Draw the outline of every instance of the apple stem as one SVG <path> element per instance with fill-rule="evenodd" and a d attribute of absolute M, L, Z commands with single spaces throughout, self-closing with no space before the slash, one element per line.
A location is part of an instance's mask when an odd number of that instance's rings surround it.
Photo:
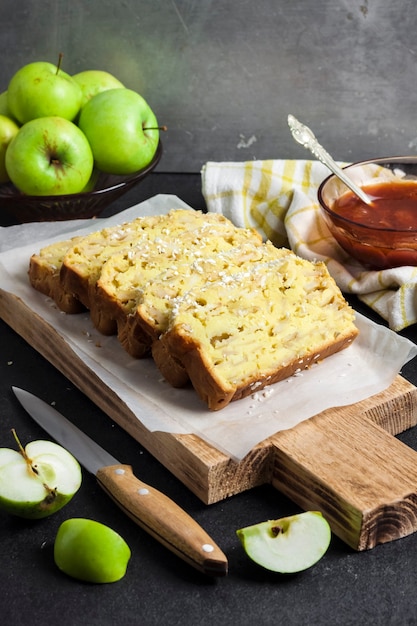
<path fill-rule="evenodd" d="M 156 127 L 143 127 L 144 132 L 145 131 L 152 130 L 167 131 L 168 129 L 166 125 L 162 125 L 164 126 Z"/>
<path fill-rule="evenodd" d="M 26 462 L 29 472 L 34 474 L 39 477 L 39 472 L 36 466 L 28 456 L 20 441 L 19 437 L 17 435 L 16 430 L 12 427 L 12 433 L 17 444 L 18 445 L 20 454 L 22 455 Z M 49 487 L 46 483 L 43 482 L 43 486 L 48 493 L 46 497 L 46 501 L 48 504 L 54 501 L 57 496 L 57 489 Z"/>
<path fill-rule="evenodd" d="M 57 66 L 56 75 L 58 75 L 59 71 L 60 71 L 63 57 L 63 53 L 62 52 L 58 54 L 60 55 L 59 56 Z"/>
<path fill-rule="evenodd" d="M 11 431 L 17 444 L 19 448 L 19 451 L 24 458 L 26 459 L 28 458 L 26 453 L 14 428 L 13 427 Z"/>
<path fill-rule="evenodd" d="M 29 471 L 39 477 L 39 473 L 36 466 L 33 462 L 28 456 L 20 441 L 19 437 L 17 435 L 16 430 L 12 427 L 12 433 L 17 444 L 19 448 L 19 451 L 25 460 Z M 54 500 L 57 494 L 56 488 L 50 488 L 47 484 L 43 483 L 44 488 L 48 493 L 47 497 L 49 502 Z"/>
<path fill-rule="evenodd" d="M 31 460 L 28 456 L 20 441 L 19 437 L 18 437 L 15 429 L 13 427 L 12 432 L 12 433 L 17 444 L 18 445 L 19 451 L 22 456 L 25 460 L 27 465 L 30 472 L 35 474 L 38 475 L 38 473 L 36 469 L 33 465 Z"/>

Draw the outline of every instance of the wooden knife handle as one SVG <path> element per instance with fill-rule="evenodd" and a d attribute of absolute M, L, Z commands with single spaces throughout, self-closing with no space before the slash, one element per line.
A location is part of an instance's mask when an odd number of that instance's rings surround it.
<path fill-rule="evenodd" d="M 200 571 L 211 576 L 226 576 L 228 569 L 228 562 L 226 557 L 201 526 L 172 500 L 159 491 L 141 481 L 133 474 L 132 467 L 128 465 L 115 465 L 102 468 L 97 472 L 96 476 L 100 485 L 115 502 L 132 520 L 161 543 L 185 561 Z"/>

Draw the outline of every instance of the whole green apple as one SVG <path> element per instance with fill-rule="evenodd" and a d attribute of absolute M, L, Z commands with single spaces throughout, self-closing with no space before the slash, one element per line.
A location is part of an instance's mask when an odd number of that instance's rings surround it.
<path fill-rule="evenodd" d="M 29 519 L 38 519 L 46 517 L 57 511 L 67 504 L 80 487 L 82 478 L 81 469 L 75 458 L 65 449 L 51 441 L 38 440 L 29 443 L 19 451 L 8 448 L 0 448 L 0 508 L 10 514 Z"/>
<path fill-rule="evenodd" d="M 80 129 L 84 132 L 91 146 L 97 168 L 106 173 L 122 175 L 127 175 L 135 172 L 147 166 L 152 160 L 157 149 L 159 138 L 158 124 L 155 115 L 143 97 L 132 89 L 110 89 L 99 93 L 89 100 L 81 111 L 78 124 Z"/>
<path fill-rule="evenodd" d="M 19 126 L 11 119 L 4 115 L 0 114 L 0 184 L 9 181 L 10 179 L 6 169 L 5 162 L 5 157 L 7 149 L 11 141 L 19 130 Z"/>
<path fill-rule="evenodd" d="M 319 511 L 309 511 L 276 520 L 259 523 L 236 531 L 246 553 L 254 562 L 271 571 L 282 573 L 297 573 L 310 567 L 323 557 L 329 546 L 331 538 L 331 532 L 329 524 Z"/>
<path fill-rule="evenodd" d="M 52 63 L 39 61 L 27 64 L 18 70 L 11 79 L 7 91 L 7 98 L 8 106 L 13 116 L 19 123 L 23 124 L 33 119 L 48 116 L 58 116 L 73 121 L 77 115 L 80 109 L 82 97 L 82 91 L 80 86 L 71 76 L 60 69 L 60 65 L 56 66 Z"/>
<path fill-rule="evenodd" d="M 108 526 L 93 520 L 81 518 L 72 518 L 63 522 L 59 528 L 54 543 L 54 559 L 57 566 L 61 571 L 72 577 L 83 581 L 97 583 L 109 583 L 118 581 L 124 576 L 131 556 L 130 548 L 121 536 Z"/>
<path fill-rule="evenodd" d="M 14 185 L 24 194 L 37 196 L 71 194 L 78 193 L 84 189 L 89 181 L 93 170 L 94 161 L 90 146 L 85 136 L 77 126 L 64 118 L 56 117 L 43 117 L 30 121 L 23 125 L 8 146 L 5 159 L 7 172 Z"/>
<path fill-rule="evenodd" d="M 118 79 L 108 72 L 100 70 L 86 70 L 73 75 L 72 78 L 80 85 L 82 92 L 81 108 L 95 95 L 103 91 L 116 88 L 124 88 L 124 86 Z"/>

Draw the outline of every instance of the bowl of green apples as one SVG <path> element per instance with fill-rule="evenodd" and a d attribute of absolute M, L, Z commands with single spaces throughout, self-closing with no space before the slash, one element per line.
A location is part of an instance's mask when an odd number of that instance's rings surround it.
<path fill-rule="evenodd" d="M 94 184 L 91 190 L 82 191 L 77 193 L 56 195 L 28 195 L 23 193 L 9 181 L 0 185 L 0 226 L 15 223 L 57 221 L 92 218 L 98 216 L 109 206 L 141 182 L 156 167 L 162 155 L 162 143 L 159 142 L 156 152 L 150 163 L 142 169 L 131 175 L 114 175 L 101 172 L 96 172 L 94 176 Z"/>
<path fill-rule="evenodd" d="M 30 63 L 19 69 L 12 77 L 6 90 L 0 94 L 0 224 L 65 220 L 91 218 L 99 215 L 112 203 L 137 185 L 154 170 L 162 157 L 162 142 L 156 117 L 146 100 L 137 92 L 126 87 L 110 73 L 100 70 L 86 70 L 72 76 L 61 70 L 61 56 L 58 65 L 42 61 Z"/>

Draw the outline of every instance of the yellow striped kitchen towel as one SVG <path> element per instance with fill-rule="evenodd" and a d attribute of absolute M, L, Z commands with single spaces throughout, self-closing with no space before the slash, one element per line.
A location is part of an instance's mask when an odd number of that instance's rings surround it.
<path fill-rule="evenodd" d="M 369 271 L 342 250 L 329 231 L 321 215 L 317 199 L 317 187 L 329 174 L 328 168 L 316 161 L 302 160 L 255 160 L 246 162 L 207 162 L 202 169 L 202 190 L 208 211 L 223 214 L 239 226 L 256 228 L 264 238 L 272 241 L 275 245 L 289 247 L 301 257 L 311 260 L 323 260 L 342 291 L 359 295 L 359 299 L 385 319 L 392 330 L 399 331 L 417 322 L 417 267 L 408 266 L 378 271 Z"/>

